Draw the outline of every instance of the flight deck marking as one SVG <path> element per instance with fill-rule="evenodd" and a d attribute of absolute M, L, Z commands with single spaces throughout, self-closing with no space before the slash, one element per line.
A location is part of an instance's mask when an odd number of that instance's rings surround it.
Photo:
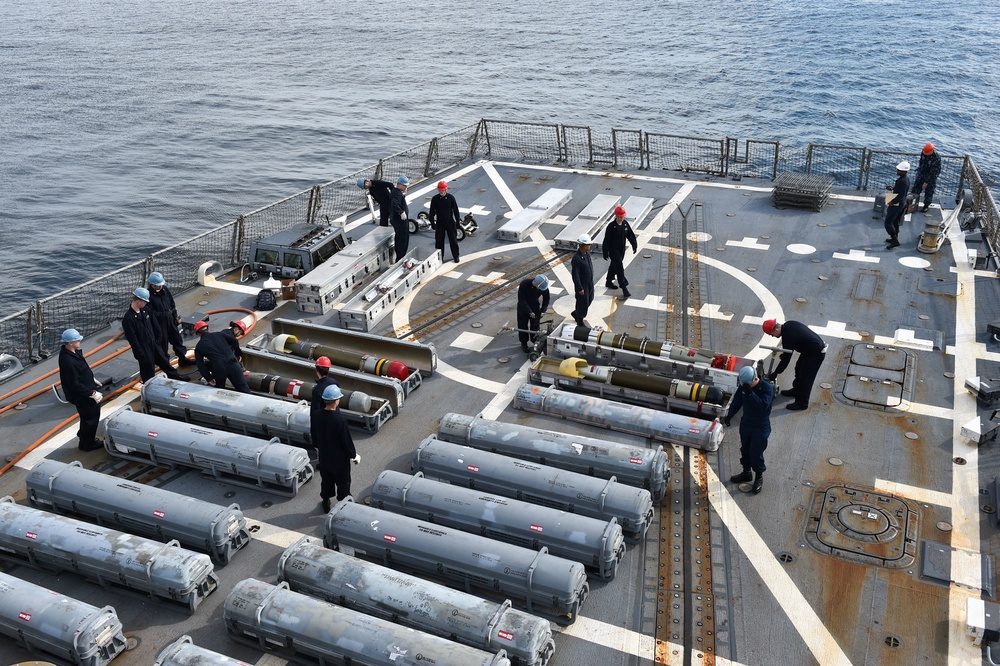
<path fill-rule="evenodd" d="M 866 255 L 866 251 L 851 249 L 847 254 L 836 252 L 831 256 L 835 259 L 840 259 L 859 262 L 872 263 L 879 263 L 881 258 L 875 257 L 870 257 Z"/>
<path fill-rule="evenodd" d="M 714 469 L 710 465 L 705 468 L 708 480 L 708 497 L 713 507 L 732 536 L 732 541 L 740 547 L 755 570 L 817 661 L 825 666 L 852 666 L 850 661 L 828 629 L 785 570 L 718 477 Z M 692 469 L 692 476 L 698 472 Z M 696 483 L 700 480 L 695 476 Z"/>
<path fill-rule="evenodd" d="M 950 225 L 949 237 L 961 288 L 956 298 L 954 374 L 953 387 L 953 429 L 951 458 L 965 458 L 967 465 L 951 465 L 952 488 L 951 493 L 953 499 L 951 545 L 977 552 L 981 549 L 979 529 L 979 459 L 978 444 L 967 441 L 961 434 L 962 425 L 978 415 L 976 399 L 965 388 L 964 379 L 976 375 L 976 320 L 975 279 L 969 265 L 959 261 L 967 252 L 964 234 L 958 225 Z M 953 557 L 951 561 L 951 579 L 966 581 L 980 577 L 979 583 L 971 586 L 976 589 L 975 595 L 954 585 L 949 588 L 949 637 L 948 642 L 949 666 L 982 662 L 981 649 L 974 646 L 965 633 L 966 602 L 970 597 L 979 598 L 981 594 L 981 567 L 970 565 L 967 559 Z"/>
<path fill-rule="evenodd" d="M 786 250 L 794 254 L 801 255 L 808 255 L 816 252 L 816 247 L 806 244 L 797 243 L 795 244 L 790 244 L 786 246 Z"/>
<path fill-rule="evenodd" d="M 563 226 L 567 226 L 570 222 L 570 218 L 565 215 L 556 215 L 542 220 L 542 224 L 550 223 Z"/>
<path fill-rule="evenodd" d="M 862 341 L 862 336 L 858 333 L 846 330 L 846 322 L 828 321 L 826 326 L 821 326 L 809 325 L 809 328 L 821 336 L 836 337 L 836 338 L 857 341 Z"/>
<path fill-rule="evenodd" d="M 725 243 L 727 246 L 744 248 L 749 249 L 768 250 L 771 246 L 768 244 L 762 244 L 758 242 L 758 238 L 745 237 L 740 241 L 734 241 L 730 240 Z"/>
<path fill-rule="evenodd" d="M 466 276 L 466 280 L 471 282 L 486 283 L 492 283 L 504 277 L 505 273 L 495 272 L 491 272 L 484 276 L 474 274 Z"/>
<path fill-rule="evenodd" d="M 901 257 L 898 261 L 901 265 L 912 268 L 922 269 L 931 266 L 930 262 L 919 257 Z"/>
<path fill-rule="evenodd" d="M 727 314 L 720 311 L 720 305 L 704 303 L 696 314 L 694 309 L 689 307 L 688 310 L 688 314 L 691 315 L 697 314 L 699 316 L 711 319 L 726 321 L 732 320 L 733 314 Z"/>
<path fill-rule="evenodd" d="M 461 333 L 449 346 L 471 351 L 482 352 L 496 336 L 488 336 L 477 333 L 467 331 Z"/>
<path fill-rule="evenodd" d="M 523 208 L 519 201 L 512 191 L 497 171 L 495 164 L 491 163 L 483 164 L 483 169 L 510 209 L 510 213 L 515 213 L 520 212 Z"/>
<path fill-rule="evenodd" d="M 876 479 L 874 486 L 876 491 L 894 496 L 913 500 L 917 502 L 935 505 L 947 508 L 951 508 L 953 504 L 951 495 L 941 492 L 883 479 Z"/>
<path fill-rule="evenodd" d="M 874 336 L 873 341 L 876 344 L 880 344 L 894 346 L 899 346 L 926 351 L 933 351 L 934 340 L 925 340 L 916 338 L 914 330 L 900 328 L 895 331 L 894 337 L 878 336 Z"/>

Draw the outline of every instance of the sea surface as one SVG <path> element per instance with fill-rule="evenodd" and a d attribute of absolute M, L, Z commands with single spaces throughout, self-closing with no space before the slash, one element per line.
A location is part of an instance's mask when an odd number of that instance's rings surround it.
<path fill-rule="evenodd" d="M 833 143 L 916 151 L 930 140 L 945 154 L 971 154 L 987 178 L 999 174 L 1000 3 L 888 1 L 678 0 L 503 2 L 472 0 L 374 3 L 349 0 L 204 1 L 14 0 L 5 3 L 0 29 L 0 317 L 293 193 L 355 171 L 381 158 L 484 118 L 586 125 L 606 134 L 612 127 L 701 136 L 778 139 L 786 144 Z"/>

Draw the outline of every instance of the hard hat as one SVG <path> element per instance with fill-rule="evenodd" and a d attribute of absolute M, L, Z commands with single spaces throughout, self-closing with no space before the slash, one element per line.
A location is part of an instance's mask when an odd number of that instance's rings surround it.
<path fill-rule="evenodd" d="M 332 364 L 331 360 L 326 356 L 322 356 L 316 359 L 315 366 L 317 368 L 331 368 Z"/>
<path fill-rule="evenodd" d="M 356 181 L 357 187 L 363 189 L 365 186 L 365 180 L 367 179 L 362 178 L 358 178 Z"/>
<path fill-rule="evenodd" d="M 770 319 L 763 322 L 762 329 L 765 334 L 771 335 L 775 328 L 777 324 L 776 319 Z"/>
<path fill-rule="evenodd" d="M 752 383 L 756 377 L 756 372 L 752 366 L 746 366 L 741 368 L 738 374 L 738 380 L 741 385 L 748 385 Z"/>
<path fill-rule="evenodd" d="M 584 233 L 579 236 L 578 241 L 579 245 L 588 245 L 592 244 L 592 239 L 589 234 Z"/>
<path fill-rule="evenodd" d="M 134 289 L 133 295 L 137 298 L 147 302 L 151 301 L 150 300 L 150 294 L 148 290 L 142 287 Z"/>
<path fill-rule="evenodd" d="M 333 401 L 343 397 L 343 393 L 339 386 L 335 384 L 326 387 L 322 394 L 322 399 L 325 401 Z"/>
<path fill-rule="evenodd" d="M 935 147 L 933 143 L 926 143 L 922 150 L 922 155 L 929 155 L 935 151 Z"/>
<path fill-rule="evenodd" d="M 149 284 L 156 286 L 160 286 L 165 285 L 165 280 L 163 276 L 160 272 L 153 272 L 149 275 L 148 280 Z"/>
<path fill-rule="evenodd" d="M 542 275 L 537 275 L 533 281 L 537 288 L 543 291 L 547 291 L 549 287 L 549 281 L 546 276 Z"/>
<path fill-rule="evenodd" d="M 61 336 L 61 343 L 67 343 L 79 341 L 83 339 L 83 336 L 75 329 L 71 328 L 64 331 Z"/>
<path fill-rule="evenodd" d="M 897 172 L 898 171 L 908 172 L 910 169 L 910 165 L 908 161 L 905 160 L 896 165 Z"/>
<path fill-rule="evenodd" d="M 402 175 L 397 178 L 397 184 L 404 185 L 408 185 L 409 183 L 409 179 L 404 175 Z"/>
<path fill-rule="evenodd" d="M 614 211 L 614 215 L 617 217 L 625 217 L 627 212 L 625 208 L 622 206 L 617 206 Z"/>
<path fill-rule="evenodd" d="M 437 187 L 438 191 L 443 191 L 448 189 L 448 185 L 447 182 L 442 180 L 438 182 Z"/>
<path fill-rule="evenodd" d="M 229 323 L 229 328 L 235 327 L 239 328 L 244 335 L 248 331 L 247 326 L 243 321 L 239 320 L 234 320 Z"/>
<path fill-rule="evenodd" d="M 193 329 L 196 334 L 200 333 L 204 330 L 208 328 L 209 324 L 204 321 L 199 321 L 194 324 Z"/>

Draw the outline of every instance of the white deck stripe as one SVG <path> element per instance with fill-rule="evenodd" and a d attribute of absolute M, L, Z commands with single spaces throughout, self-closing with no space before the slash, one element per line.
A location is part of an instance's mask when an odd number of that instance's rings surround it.
<path fill-rule="evenodd" d="M 911 499 L 918 502 L 936 505 L 952 509 L 953 502 L 950 494 L 882 479 L 875 479 L 875 490 L 902 498 Z"/>
<path fill-rule="evenodd" d="M 497 164 L 492 163 L 483 164 L 483 169 L 491 181 L 510 209 L 510 213 L 515 213 L 520 212 L 523 208 L 519 201 L 510 188 L 505 182 L 496 169 Z"/>
<path fill-rule="evenodd" d="M 954 398 L 952 447 L 951 458 L 962 457 L 967 461 L 967 465 L 951 465 L 952 475 L 951 493 L 953 500 L 951 545 L 978 553 L 980 549 L 979 516 L 978 445 L 968 442 L 961 434 L 961 426 L 977 415 L 976 399 L 963 387 L 965 378 L 976 375 L 976 326 L 975 281 L 972 269 L 964 260 L 967 254 L 964 236 L 958 225 L 952 225 L 948 234 L 961 288 L 956 301 L 955 361 L 953 391 Z M 966 602 L 969 597 L 979 598 L 978 589 L 974 593 L 953 584 L 949 590 L 949 629 L 948 660 L 949 666 L 956 666 L 982 662 L 982 654 L 965 633 Z M 951 580 L 968 582 L 973 588 L 981 588 L 981 570 L 975 559 L 951 557 Z"/>
<path fill-rule="evenodd" d="M 577 618 L 575 623 L 565 628 L 559 635 L 569 636 L 635 656 L 652 661 L 655 659 L 656 638 L 601 621 L 581 616 Z M 684 650 L 682 645 L 668 643 L 670 651 L 677 650 L 678 654 L 666 662 L 659 662 L 671 666 L 684 664 Z"/>
<path fill-rule="evenodd" d="M 825 666 L 852 666 L 850 661 L 816 612 L 798 589 L 795 584 L 734 500 L 710 465 L 707 469 L 709 500 L 732 536 L 732 542 L 738 545 L 773 595 L 775 600 L 781 608 L 817 661 Z M 692 474 L 696 474 L 698 470 L 692 469 Z"/>

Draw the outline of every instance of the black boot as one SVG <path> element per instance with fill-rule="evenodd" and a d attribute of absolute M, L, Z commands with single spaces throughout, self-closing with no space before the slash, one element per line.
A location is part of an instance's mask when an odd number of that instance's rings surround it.
<path fill-rule="evenodd" d="M 605 282 L 605 287 L 613 290 L 618 288 L 618 285 L 613 281 L 609 280 Z"/>
<path fill-rule="evenodd" d="M 622 297 L 623 299 L 627 299 L 630 298 L 631 294 L 627 289 L 628 288 L 623 288 Z"/>
<path fill-rule="evenodd" d="M 762 481 L 763 472 L 755 472 L 755 474 L 751 491 L 754 494 L 759 494 L 762 489 L 763 479 Z"/>
<path fill-rule="evenodd" d="M 891 249 L 900 246 L 900 243 L 897 236 L 893 236 L 891 240 L 887 245 L 887 249 Z"/>
<path fill-rule="evenodd" d="M 522 343 L 521 347 L 523 352 L 526 353 L 530 353 L 532 350 L 528 343 Z"/>
<path fill-rule="evenodd" d="M 750 468 L 744 468 L 743 472 L 739 474 L 731 476 L 730 481 L 737 484 L 749 482 L 753 480 L 753 474 Z"/>

